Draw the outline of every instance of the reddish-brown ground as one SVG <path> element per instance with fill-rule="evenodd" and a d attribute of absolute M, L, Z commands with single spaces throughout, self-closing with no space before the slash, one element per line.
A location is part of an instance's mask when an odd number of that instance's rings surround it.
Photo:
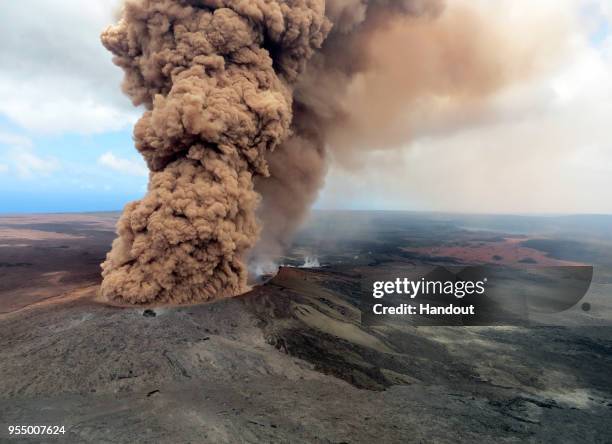
<path fill-rule="evenodd" d="M 494 263 L 513 266 L 518 265 L 527 266 L 571 266 L 584 265 L 577 262 L 565 261 L 549 257 L 543 252 L 535 249 L 521 246 L 528 238 L 522 237 L 520 238 L 506 238 L 502 241 L 469 241 L 459 246 L 436 246 L 412 248 L 403 248 L 404 251 L 434 258 L 439 257 L 448 257 L 467 264 L 487 264 Z"/>
<path fill-rule="evenodd" d="M 0 217 L 0 314 L 15 311 L 46 300 L 66 297 L 76 291 L 98 285 L 100 281 L 100 264 L 104 259 L 114 237 L 114 226 L 119 214 L 113 213 L 100 213 L 98 214 L 59 214 L 6 216 Z"/>

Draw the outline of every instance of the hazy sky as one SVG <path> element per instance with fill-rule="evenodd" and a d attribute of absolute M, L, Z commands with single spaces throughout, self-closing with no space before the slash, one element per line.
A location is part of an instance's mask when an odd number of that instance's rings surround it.
<path fill-rule="evenodd" d="M 404 146 L 372 153 L 363 168 L 346 171 L 334 166 L 317 207 L 325 208 L 414 209 L 452 211 L 505 212 L 612 213 L 612 9 L 611 0 L 537 0 L 540 13 L 548 8 L 557 17 L 562 13 L 567 19 L 563 50 L 552 68 L 524 83 L 503 91 L 491 102 L 484 117 L 450 130 L 425 132 Z M 0 24 L 3 34 L 0 45 L 0 212 L 27 212 L 116 210 L 145 192 L 147 169 L 132 145 L 131 128 L 141 111 L 134 109 L 120 91 L 121 74 L 99 42 L 100 31 L 112 21 L 117 0 L 32 0 L 25 2 L 3 2 Z M 497 10 L 528 12 L 533 0 L 495 0 Z M 539 30 L 516 27 L 517 36 Z"/>

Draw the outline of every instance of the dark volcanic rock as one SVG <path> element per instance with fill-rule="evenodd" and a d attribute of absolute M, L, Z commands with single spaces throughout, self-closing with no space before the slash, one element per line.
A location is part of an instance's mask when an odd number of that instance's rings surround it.
<path fill-rule="evenodd" d="M 360 324 L 354 294 L 343 293 L 355 289 L 355 275 L 322 270 L 283 269 L 272 281 L 241 297 L 193 307 L 166 308 L 153 324 L 140 309 L 123 309 L 92 303 L 95 287 L 53 304 L 44 304 L 0 317 L 0 336 L 5 341 L 0 353 L 0 427 L 20 423 L 65 425 L 67 442 L 362 442 L 467 441 L 598 442 L 611 437 L 606 421 L 612 400 L 608 377 L 611 369 L 609 333 L 599 330 L 597 336 L 577 329 L 550 329 L 383 326 L 367 328 Z"/>

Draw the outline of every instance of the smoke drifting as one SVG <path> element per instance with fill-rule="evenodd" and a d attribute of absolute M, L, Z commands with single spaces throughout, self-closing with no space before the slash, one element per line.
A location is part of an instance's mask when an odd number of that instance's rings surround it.
<path fill-rule="evenodd" d="M 290 243 L 292 235 L 303 220 L 323 184 L 328 164 L 332 161 L 341 167 L 353 170 L 376 166 L 371 163 L 367 152 L 402 147 L 420 133 L 438 131 L 442 128 L 465 125 L 481 114 L 488 99 L 504 87 L 528 77 L 548 63 L 562 29 L 540 26 L 537 41 L 513 35 L 514 28 L 506 26 L 459 0 L 445 2 L 432 0 L 333 0 L 326 3 L 326 14 L 334 25 L 323 46 L 312 58 L 294 89 L 294 105 L 293 136 L 280 148 L 267 154 L 271 176 L 256 180 L 256 189 L 263 197 L 260 215 L 264 225 L 261 240 L 251 254 L 255 261 L 272 262 Z"/>
<path fill-rule="evenodd" d="M 134 303 L 202 301 L 239 294 L 247 289 L 247 261 L 269 260 L 282 252 L 322 187 L 330 156 L 347 165 L 359 158 L 361 150 L 390 146 L 412 136 L 410 125 L 397 131 L 397 116 L 408 109 L 419 118 L 433 117 L 420 103 L 435 97 L 436 108 L 452 102 L 472 105 L 530 69 L 527 63 L 517 64 L 511 49 L 484 19 L 464 8 L 447 8 L 438 0 L 189 0 L 127 0 L 119 23 L 103 32 L 102 43 L 115 55 L 114 62 L 125 70 L 124 90 L 137 106 L 143 104 L 148 108 L 134 129 L 135 144 L 151 170 L 148 194 L 141 200 L 127 205 L 118 225 L 118 236 L 103 266 L 102 295 L 112 300 Z"/>
<path fill-rule="evenodd" d="M 344 102 L 350 93 L 350 84 L 356 76 L 370 70 L 372 66 L 366 52 L 368 43 L 376 32 L 384 29 L 396 20 L 414 20 L 420 17 L 429 22 L 437 17 L 443 9 L 443 2 L 436 0 L 423 1 L 415 0 L 328 0 L 326 4 L 326 15 L 334 25 L 321 50 L 315 54 L 294 89 L 293 119 L 292 136 L 281 148 L 267 155 L 271 176 L 256 181 L 256 189 L 263 197 L 260 215 L 263 225 L 261 240 L 251 253 L 250 260 L 256 262 L 272 262 L 288 245 L 293 234 L 305 217 L 323 185 L 328 163 L 328 151 L 343 148 L 329 144 L 333 129 L 341 125 L 349 117 Z M 396 56 L 402 57 L 401 50 Z M 363 111 L 368 112 L 367 105 Z"/>

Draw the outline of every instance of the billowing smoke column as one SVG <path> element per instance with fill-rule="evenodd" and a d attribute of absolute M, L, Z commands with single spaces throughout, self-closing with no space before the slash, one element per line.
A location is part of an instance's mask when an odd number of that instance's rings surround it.
<path fill-rule="evenodd" d="M 144 104 L 147 110 L 134 128 L 135 143 L 151 170 L 148 193 L 142 200 L 128 204 L 119 222 L 117 238 L 103 265 L 102 294 L 109 299 L 129 303 L 177 303 L 201 301 L 239 294 L 247 289 L 247 261 L 268 261 L 281 253 L 322 187 L 330 151 L 336 160 L 349 162 L 369 144 L 372 135 L 383 141 L 381 131 L 394 121 L 392 117 L 428 96 L 457 97 L 468 102 L 493 91 L 508 80 L 503 73 L 507 54 L 496 59 L 493 55 L 503 50 L 473 16 L 457 14 L 443 20 L 443 5 L 438 0 L 181 0 L 127 0 L 120 22 L 103 33 L 102 42 L 115 56 L 114 62 L 125 70 L 124 90 L 136 105 Z M 402 140 L 411 137 L 410 130 L 397 137 Z"/>
<path fill-rule="evenodd" d="M 256 242 L 259 232 L 255 214 L 259 199 L 253 184 L 254 177 L 269 175 L 265 154 L 273 150 L 288 136 L 292 117 L 292 84 L 315 48 L 319 48 L 330 28 L 322 0 L 271 1 L 267 0 L 140 0 L 126 2 L 120 22 L 103 33 L 102 42 L 115 56 L 114 62 L 125 70 L 124 90 L 136 105 L 145 104 L 148 109 L 137 124 L 134 133 L 135 143 L 151 170 L 148 192 L 142 200 L 127 205 L 118 224 L 118 236 L 103 266 L 102 295 L 112 300 L 134 303 L 201 301 L 238 294 L 246 290 L 247 273 L 244 261 L 245 254 Z"/>

